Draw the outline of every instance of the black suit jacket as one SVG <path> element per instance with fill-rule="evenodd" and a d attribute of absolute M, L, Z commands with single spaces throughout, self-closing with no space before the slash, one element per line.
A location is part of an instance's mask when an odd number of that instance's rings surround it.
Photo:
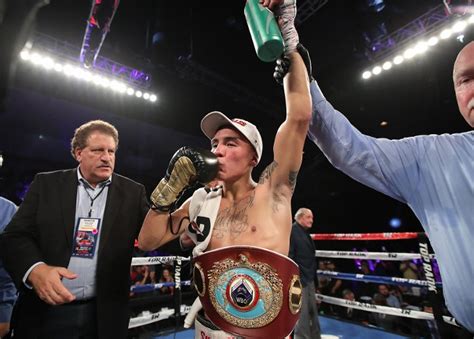
<path fill-rule="evenodd" d="M 301 225 L 294 221 L 291 231 L 289 257 L 299 265 L 301 281 L 304 288 L 311 283 L 317 283 L 316 269 L 317 269 L 316 263 L 315 250 L 316 250 L 314 242 L 310 236 Z"/>
<path fill-rule="evenodd" d="M 35 263 L 41 261 L 53 266 L 68 267 L 72 249 L 72 240 L 75 223 L 75 213 L 78 182 L 76 169 L 37 174 L 24 200 L 15 216 L 0 236 L 0 255 L 7 270 L 11 275 L 20 293 L 18 308 L 36 313 L 39 322 L 45 307 L 52 307 L 41 301 L 33 290 L 26 289 L 22 280 L 27 270 Z M 126 338 L 128 323 L 129 274 L 134 243 L 148 209 L 144 186 L 117 174 L 113 174 L 112 181 L 109 187 L 104 215 L 98 252 L 96 283 L 97 298 L 98 332 L 100 338 Z"/>

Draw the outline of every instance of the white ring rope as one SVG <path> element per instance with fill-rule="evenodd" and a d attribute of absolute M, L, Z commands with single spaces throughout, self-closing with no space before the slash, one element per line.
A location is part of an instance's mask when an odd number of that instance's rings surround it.
<path fill-rule="evenodd" d="M 340 306 L 371 312 L 391 315 L 409 318 L 425 320 L 434 320 L 434 317 L 432 313 L 425 312 L 408 309 L 403 309 L 360 302 L 337 298 L 319 294 L 315 294 L 317 300 L 327 303 Z M 459 326 L 453 317 L 443 316 L 444 321 L 450 324 L 454 325 Z"/>
<path fill-rule="evenodd" d="M 148 311 L 144 311 L 141 315 L 130 319 L 128 329 L 146 325 L 163 320 L 167 319 L 175 315 L 175 309 L 164 308 L 159 311 L 160 312 L 152 313 Z M 181 315 L 185 315 L 185 314 L 189 313 L 190 306 L 185 305 L 181 305 L 180 310 Z"/>
<path fill-rule="evenodd" d="M 184 261 L 189 261 L 190 259 L 189 257 L 173 256 L 157 256 L 153 257 L 136 257 L 132 258 L 132 261 L 131 266 L 146 265 L 169 264 L 167 263 L 173 262 L 179 259 L 179 260 Z"/>
<path fill-rule="evenodd" d="M 336 251 L 316 250 L 316 256 L 319 257 L 335 258 L 348 259 L 370 259 L 377 260 L 398 261 L 411 260 L 416 259 L 420 259 L 421 255 L 418 253 L 405 253 L 383 252 L 368 252 L 346 251 Z M 435 258 L 434 254 L 430 254 L 430 260 Z"/>

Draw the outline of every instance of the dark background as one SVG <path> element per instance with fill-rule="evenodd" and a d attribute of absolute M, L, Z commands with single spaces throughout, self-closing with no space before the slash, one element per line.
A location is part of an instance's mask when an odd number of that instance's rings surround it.
<path fill-rule="evenodd" d="M 259 125 L 264 141 L 264 158 L 254 172 L 254 180 L 271 161 L 273 136 L 284 117 L 283 89 L 272 80 L 273 64 L 260 62 L 256 57 L 243 14 L 244 1 L 194 1 L 122 0 L 100 55 L 150 73 L 153 79 L 151 88 L 159 97 L 156 104 L 117 95 L 49 74 L 26 64 L 19 63 L 15 81 L 8 97 L 7 112 L 0 115 L 0 148 L 4 157 L 4 166 L 0 170 L 1 194 L 19 203 L 22 192 L 36 172 L 74 167 L 75 163 L 69 153 L 69 143 L 75 127 L 91 119 L 104 119 L 114 124 L 119 130 L 120 140 L 116 171 L 145 184 L 149 193 L 164 174 L 169 159 L 176 149 L 185 145 L 208 147 L 209 143 L 200 131 L 199 121 L 210 110 L 219 110 L 232 117 L 241 117 Z M 465 32 L 464 44 L 453 38 L 441 43 L 423 57 L 414 59 L 395 70 L 364 82 L 359 74 L 373 63 L 367 57 L 363 36 L 371 36 L 382 20 L 389 34 L 442 2 L 431 0 L 386 0 L 383 11 L 376 13 L 367 6 L 367 1 L 349 0 L 330 0 L 318 11 L 298 27 L 300 38 L 312 55 L 315 76 L 329 101 L 342 112 L 364 133 L 378 137 L 399 138 L 421 134 L 435 134 L 468 131 L 469 127 L 458 112 L 452 87 L 451 75 L 454 58 L 463 45 L 472 38 L 471 27 Z M 421 231 L 419 223 L 407 206 L 361 185 L 332 168 L 314 144 L 308 140 L 293 202 L 293 208 L 308 207 L 316 214 L 312 232 L 390 232 L 389 220 L 393 217 L 401 218 L 401 225 L 396 231 Z M 36 30 L 80 47 L 90 7 L 90 0 L 51 0 L 51 4 L 43 8 L 37 16 Z M 226 83 L 232 83 L 243 91 L 226 91 L 221 83 L 200 78 L 180 60 L 186 60 L 211 73 Z M 257 107 L 248 99 L 248 92 L 260 98 L 263 106 Z M 163 39 L 154 43 L 153 35 L 161 31 Z M 381 121 L 389 123 L 382 128 Z"/>

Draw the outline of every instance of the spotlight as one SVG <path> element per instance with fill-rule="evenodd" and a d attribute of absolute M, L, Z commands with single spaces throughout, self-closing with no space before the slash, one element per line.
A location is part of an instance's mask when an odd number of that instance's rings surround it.
<path fill-rule="evenodd" d="M 102 79 L 99 75 L 95 74 L 94 76 L 93 74 L 92 81 L 95 85 L 101 85 L 101 81 Z"/>
<path fill-rule="evenodd" d="M 122 94 L 126 92 L 127 88 L 125 84 L 120 82 L 118 82 L 117 85 L 117 91 Z"/>
<path fill-rule="evenodd" d="M 372 69 L 372 73 L 375 75 L 377 75 L 381 73 L 382 69 L 380 66 L 376 66 Z"/>
<path fill-rule="evenodd" d="M 35 52 L 31 55 L 31 62 L 36 65 L 39 65 L 40 64 L 42 60 L 42 56 Z"/>
<path fill-rule="evenodd" d="M 433 46 L 437 44 L 439 41 L 440 40 L 436 37 L 432 37 L 427 41 L 429 42 L 427 42 L 429 46 Z"/>
<path fill-rule="evenodd" d="M 449 29 L 444 29 L 440 34 L 440 38 L 442 39 L 446 39 L 450 37 L 452 35 L 452 31 Z"/>
<path fill-rule="evenodd" d="M 54 66 L 54 70 L 59 73 L 63 71 L 63 65 L 59 63 L 56 63 Z"/>
<path fill-rule="evenodd" d="M 67 76 L 71 76 L 73 73 L 73 67 L 71 65 L 67 64 L 66 64 L 63 69 L 65 75 Z"/>
<path fill-rule="evenodd" d="M 129 87 L 128 89 L 127 87 L 126 93 L 129 95 L 133 95 L 135 93 L 134 89 Z"/>
<path fill-rule="evenodd" d="M 102 87 L 107 88 L 110 86 L 110 82 L 107 78 L 101 77 L 100 84 Z"/>
<path fill-rule="evenodd" d="M 150 98 L 150 94 L 148 93 L 144 93 L 143 97 L 146 101 L 147 100 Z"/>
<path fill-rule="evenodd" d="M 157 96 L 153 94 L 150 96 L 150 101 L 152 102 L 156 102 L 157 100 Z"/>
<path fill-rule="evenodd" d="M 21 51 L 20 55 L 21 59 L 25 60 L 26 61 L 30 59 L 30 52 L 29 54 L 28 50 L 25 49 Z"/>
<path fill-rule="evenodd" d="M 427 42 L 421 41 L 414 47 L 414 50 L 415 54 L 421 54 L 427 51 L 428 47 L 426 43 Z"/>
<path fill-rule="evenodd" d="M 138 91 L 135 92 L 136 97 L 141 98 L 143 94 L 142 92 L 138 90 Z"/>
<path fill-rule="evenodd" d="M 46 57 L 42 60 L 41 65 L 47 70 L 51 70 L 54 66 L 54 61 L 53 59 L 49 57 Z"/>
<path fill-rule="evenodd" d="M 392 228 L 398 228 L 400 227 L 402 222 L 401 221 L 399 218 L 395 217 L 390 219 L 389 223 Z"/>
<path fill-rule="evenodd" d="M 399 55 L 397 55 L 393 60 L 394 64 L 399 65 L 397 64 L 401 64 L 404 60 L 403 56 Z"/>
<path fill-rule="evenodd" d="M 369 79 L 372 75 L 373 74 L 369 71 L 365 71 L 362 75 L 362 78 L 365 79 Z"/>
<path fill-rule="evenodd" d="M 386 61 L 382 66 L 382 67 L 384 70 L 388 70 L 392 68 L 392 63 L 390 61 Z"/>
<path fill-rule="evenodd" d="M 92 80 L 93 76 L 92 75 L 89 71 L 83 71 L 82 76 L 83 74 L 83 80 L 87 82 L 93 81 Z"/>
<path fill-rule="evenodd" d="M 457 33 L 461 32 L 466 28 L 467 24 L 467 22 L 463 20 L 461 20 L 457 22 L 452 26 L 452 32 Z"/>
<path fill-rule="evenodd" d="M 413 48 L 408 48 L 404 53 L 403 55 L 405 59 L 410 59 L 416 54 Z"/>

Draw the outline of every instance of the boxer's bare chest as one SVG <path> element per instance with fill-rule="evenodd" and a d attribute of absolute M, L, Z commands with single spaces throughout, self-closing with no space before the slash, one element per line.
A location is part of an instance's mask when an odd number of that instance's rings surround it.
<path fill-rule="evenodd" d="M 252 191 L 249 195 L 237 201 L 230 202 L 224 199 L 222 201 L 215 223 L 212 237 L 214 241 L 227 243 L 229 241 L 234 241 L 239 238 L 252 231 L 252 228 L 256 228 L 256 214 L 254 210 L 256 206 L 255 191 Z"/>
<path fill-rule="evenodd" d="M 270 201 L 271 197 L 267 194 L 254 190 L 247 196 L 237 201 L 229 201 L 223 198 L 214 225 L 210 242 L 208 248 L 210 250 L 228 246 L 256 246 L 287 254 L 289 233 L 282 231 L 282 227 L 278 227 L 278 222 L 281 218 L 278 212 L 271 208 L 274 204 Z"/>

